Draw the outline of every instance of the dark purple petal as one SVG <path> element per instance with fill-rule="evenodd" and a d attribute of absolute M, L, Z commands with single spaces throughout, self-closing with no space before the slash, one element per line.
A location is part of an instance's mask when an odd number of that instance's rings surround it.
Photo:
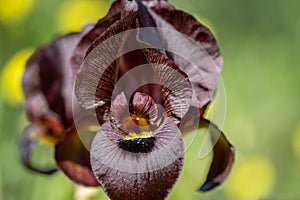
<path fill-rule="evenodd" d="M 168 23 L 173 26 L 174 29 L 190 37 L 195 40 L 203 46 L 203 47 L 214 59 L 219 57 L 220 56 L 220 52 L 215 39 L 209 29 L 199 22 L 192 16 L 191 15 L 179 10 L 162 8 L 158 6 L 156 6 L 151 8 L 152 10 Z"/>
<path fill-rule="evenodd" d="M 31 160 L 31 157 L 35 147 L 40 138 L 41 133 L 40 135 L 38 132 L 43 130 L 39 130 L 39 128 L 32 125 L 30 125 L 24 129 L 19 145 L 19 153 L 24 166 L 33 171 L 44 174 L 49 175 L 53 174 L 54 173 L 58 170 L 54 167 L 49 167 L 48 169 L 36 166 Z"/>
<path fill-rule="evenodd" d="M 75 129 L 75 127 L 69 130 L 64 138 L 61 142 L 56 145 L 55 150 L 55 157 L 57 164 L 62 171 L 72 180 L 77 183 L 87 186 L 98 186 L 99 184 L 95 178 L 92 172 L 90 162 L 90 155 L 88 147 L 89 147 L 93 137 L 95 133 L 94 130 L 94 124 L 89 124 L 87 120 L 86 122 L 79 123 Z M 79 133 L 85 135 L 81 135 L 85 140 L 85 146 L 82 139 L 79 135 Z"/>
<path fill-rule="evenodd" d="M 208 130 L 211 136 L 212 144 L 214 144 L 213 151 L 214 154 L 212 163 L 208 174 L 205 182 L 200 188 L 201 191 L 206 191 L 210 190 L 219 185 L 226 179 L 230 172 L 234 162 L 235 149 L 234 148 L 228 141 L 220 129 L 214 124 L 208 120 L 204 119 L 200 119 L 200 126 L 208 128 Z"/>
<path fill-rule="evenodd" d="M 162 53 L 155 49 L 143 49 L 144 53 L 149 63 L 153 63 L 153 70 L 158 79 L 158 84 L 160 84 L 162 88 L 162 94 L 164 101 L 164 107 L 166 111 L 167 116 L 173 118 L 173 120 L 177 122 L 185 115 L 188 110 L 190 106 L 191 99 L 192 93 L 192 89 L 191 84 L 186 74 L 177 67 L 175 63 Z"/>
<path fill-rule="evenodd" d="M 166 1 L 168 0 L 142 0 L 143 4 L 149 8 L 156 7 L 162 8 L 173 9 L 174 7 L 170 4 Z"/>
<path fill-rule="evenodd" d="M 82 106 L 86 109 L 96 109 L 98 115 L 97 116 L 101 124 L 102 123 L 109 118 L 109 110 L 111 102 L 112 94 L 117 76 L 118 72 L 118 68 L 116 58 L 118 58 L 118 54 L 123 40 L 124 35 L 122 32 L 128 29 L 129 25 L 132 24 L 135 18 L 136 14 L 131 13 L 126 17 L 117 21 L 111 26 L 99 37 L 95 40 L 89 49 L 88 53 L 83 62 L 77 74 L 75 84 L 75 93 L 79 103 Z M 119 33 L 115 38 L 111 40 L 106 40 L 115 35 Z"/>
<path fill-rule="evenodd" d="M 143 137 L 132 139 L 125 139 L 124 134 L 120 130 L 113 127 L 110 121 L 103 124 L 100 130 L 96 135 L 92 143 L 91 152 L 91 161 L 93 172 L 104 190 L 111 199 L 143 200 L 158 199 L 165 199 L 177 180 L 182 169 L 184 149 L 181 134 L 174 122 L 170 119 L 166 118 L 161 127 L 154 132 L 151 137 Z"/>
<path fill-rule="evenodd" d="M 117 87 L 117 93 L 125 92 L 127 96 L 132 94 L 134 89 L 140 92 L 145 93 L 152 97 L 156 103 L 162 104 L 164 100 L 166 109 L 167 115 L 177 121 L 184 116 L 190 104 L 191 98 L 191 85 L 186 74 L 179 69 L 171 60 L 162 53 L 154 49 L 140 50 L 142 48 L 137 39 L 136 31 L 123 33 L 125 31 L 135 27 L 139 28 L 142 22 L 146 24 L 152 20 L 146 18 L 141 18 L 142 14 L 149 13 L 146 11 L 140 14 L 141 10 L 135 11 L 140 3 L 132 3 L 126 2 L 124 8 L 128 14 L 120 20 L 116 22 L 98 38 L 93 43 L 90 48 L 81 68 L 79 69 L 76 81 L 75 92 L 79 102 L 86 109 L 96 109 L 100 124 L 109 119 L 109 109 L 112 100 L 116 82 L 132 69 L 147 63 L 153 64 L 152 68 L 150 64 L 146 70 L 140 73 L 130 76 L 127 81 L 123 81 L 121 85 L 121 89 Z M 157 81 L 158 78 L 158 84 L 140 84 L 150 79 L 149 83 Z M 137 49 L 136 51 L 126 52 L 130 49 Z M 114 35 L 114 39 L 108 39 Z M 141 8 L 147 9 L 142 6 Z M 140 86 L 140 88 L 134 88 Z"/>
<path fill-rule="evenodd" d="M 197 108 L 192 107 L 187 114 L 183 119 L 181 124 L 180 129 L 183 134 L 186 134 L 190 132 L 199 128 L 207 128 L 210 135 L 211 141 L 213 145 L 213 160 L 211 164 L 210 169 L 205 182 L 200 189 L 202 191 L 206 191 L 210 190 L 219 185 L 224 181 L 229 174 L 234 163 L 235 149 L 228 141 L 221 130 L 214 124 L 208 120 L 202 118 L 201 113 Z"/>
<path fill-rule="evenodd" d="M 189 133 L 198 129 L 199 123 L 201 121 L 199 120 L 203 118 L 207 105 L 200 109 L 196 107 L 192 106 L 191 106 L 186 114 L 182 119 L 180 125 L 180 129 L 183 136 L 184 136 Z"/>
<path fill-rule="evenodd" d="M 70 82 L 68 63 L 74 48 L 81 37 L 81 33 L 73 33 L 61 37 L 57 39 L 50 45 L 35 52 L 28 62 L 24 73 L 22 85 L 25 96 L 25 109 L 31 121 L 42 123 L 46 122 L 52 124 L 56 124 L 53 128 L 56 133 L 61 135 L 66 127 L 73 123 L 72 106 L 72 88 Z"/>
<path fill-rule="evenodd" d="M 160 33 L 165 46 L 169 49 L 173 50 L 169 56 L 176 64 L 183 71 L 187 74 L 193 86 L 196 99 L 193 101 L 193 105 L 202 107 L 207 104 L 213 98 L 217 83 L 220 77 L 220 72 L 223 64 L 223 60 L 221 56 L 215 39 L 210 31 L 193 17 L 185 12 L 174 9 L 174 8 L 165 6 L 161 7 L 158 3 L 157 5 L 153 5 L 149 11 L 156 22 L 157 27 L 162 28 L 167 28 L 171 30 L 178 31 L 188 37 L 187 39 L 181 38 L 176 34 L 169 34 L 173 32 L 163 31 Z M 183 50 L 178 52 L 178 49 L 182 49 Z"/>
<path fill-rule="evenodd" d="M 109 27 L 116 21 L 120 19 L 121 15 L 121 7 L 120 2 L 119 0 L 114 2 L 105 17 L 99 20 L 95 26 L 88 33 L 84 35 L 76 47 L 71 58 L 70 63 L 71 71 L 72 83 L 74 82 L 75 76 L 82 63 L 88 49 L 94 40 L 104 32 Z"/>
<path fill-rule="evenodd" d="M 142 116 L 148 119 L 151 124 L 154 124 L 155 122 L 158 118 L 158 111 L 157 106 L 152 98 L 148 95 L 144 93 L 136 92 L 133 96 L 133 98 L 131 102 L 131 108 L 132 112 L 138 116 Z"/>

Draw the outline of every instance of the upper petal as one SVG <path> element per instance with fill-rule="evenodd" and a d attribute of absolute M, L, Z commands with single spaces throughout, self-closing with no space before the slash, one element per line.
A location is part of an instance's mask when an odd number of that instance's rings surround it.
<path fill-rule="evenodd" d="M 159 3 L 151 6 L 149 11 L 154 19 L 158 28 L 162 28 L 166 29 L 159 32 L 164 43 L 164 48 L 170 51 L 169 57 L 173 59 L 177 66 L 187 74 L 193 86 L 194 95 L 193 105 L 201 107 L 207 104 L 213 98 L 217 83 L 220 77 L 220 72 L 223 64 L 223 60 L 221 56 L 215 39 L 209 29 L 207 28 L 190 15 L 182 11 L 177 10 L 170 6 L 161 6 Z M 186 36 L 186 38 L 182 37 L 178 32 Z M 177 33 L 172 31 L 177 31 Z"/>
<path fill-rule="evenodd" d="M 170 59 L 158 50 L 152 48 L 148 48 L 143 50 L 144 53 L 149 63 L 152 63 L 154 73 L 158 79 L 158 84 L 161 85 L 162 94 L 164 101 L 164 108 L 165 106 L 167 116 L 171 118 L 176 122 L 184 116 L 188 110 L 190 106 L 191 99 L 192 93 L 192 89 L 191 84 L 186 74 Z"/>
<path fill-rule="evenodd" d="M 105 17 L 99 20 L 95 26 L 87 33 L 83 36 L 77 45 L 70 60 L 71 75 L 72 79 L 72 83 L 74 82 L 75 78 L 75 76 L 82 63 L 88 49 L 94 40 L 102 34 L 109 27 L 116 21 L 120 19 L 121 15 L 121 9 L 120 0 L 114 2 Z"/>
<path fill-rule="evenodd" d="M 118 67 L 116 59 L 118 58 L 119 50 L 121 47 L 124 35 L 124 31 L 128 29 L 129 25 L 133 23 L 136 13 L 131 13 L 127 16 L 117 21 L 111 26 L 93 42 L 88 51 L 88 53 L 83 62 L 76 76 L 75 87 L 75 94 L 80 105 L 87 109 L 97 109 L 97 117 L 101 123 L 108 119 L 110 106 L 112 98 L 112 94 L 118 73 Z"/>

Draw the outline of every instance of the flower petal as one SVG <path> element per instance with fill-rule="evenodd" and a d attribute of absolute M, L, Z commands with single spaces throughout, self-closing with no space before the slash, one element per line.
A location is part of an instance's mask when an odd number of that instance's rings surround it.
<path fill-rule="evenodd" d="M 220 56 L 220 52 L 215 39 L 209 29 L 199 22 L 192 16 L 187 13 L 184 12 L 179 10 L 173 9 L 162 8 L 158 6 L 157 6 L 150 8 L 164 20 L 171 25 L 178 31 L 190 37 L 200 43 L 203 47 L 214 59 Z"/>
<path fill-rule="evenodd" d="M 149 119 L 149 123 L 150 121 L 153 125 L 158 118 L 158 110 L 157 106 L 152 98 L 148 95 L 144 93 L 136 92 L 133 96 L 133 98 L 131 102 L 132 106 L 131 107 L 132 111 L 139 116 L 143 116 Z"/>
<path fill-rule="evenodd" d="M 202 119 L 205 113 L 205 111 L 208 105 L 205 105 L 200 109 L 196 107 L 192 106 L 191 105 L 188 111 L 184 117 L 182 118 L 180 126 L 180 129 L 183 136 L 189 133 L 198 129 L 200 119 Z"/>
<path fill-rule="evenodd" d="M 235 149 L 234 148 L 228 141 L 220 129 L 214 124 L 208 120 L 202 118 L 200 121 L 200 126 L 202 126 L 208 128 L 209 132 L 211 135 L 211 139 L 213 144 L 215 144 L 213 148 L 213 150 L 214 154 L 212 163 L 208 174 L 205 182 L 200 188 L 201 191 L 206 191 L 210 190 L 219 185 L 226 179 L 230 172 L 234 162 Z"/>
<path fill-rule="evenodd" d="M 140 139 L 140 144 L 136 139 L 132 140 L 128 140 L 120 146 L 120 141 L 124 141 L 122 134 L 118 129 L 114 128 L 110 121 L 104 123 L 100 130 L 96 135 L 92 143 L 91 152 L 91 164 L 94 173 L 104 190 L 111 199 L 126 199 L 130 200 L 139 199 L 165 199 L 168 194 L 177 180 L 182 169 L 184 149 L 180 131 L 171 119 L 166 118 L 160 129 L 156 130 L 153 136 L 155 140 L 148 138 Z"/>
<path fill-rule="evenodd" d="M 25 109 L 30 119 L 30 120 L 44 123 L 44 121 L 50 122 L 56 124 L 55 129 L 58 135 L 64 133 L 64 127 L 66 127 L 73 123 L 72 106 L 72 89 L 69 78 L 68 67 L 68 63 L 72 52 L 81 36 L 81 33 L 73 33 L 61 37 L 57 39 L 51 44 L 35 52 L 28 62 L 23 77 L 23 83 L 22 83 L 26 101 L 25 104 Z"/>
<path fill-rule="evenodd" d="M 124 93 L 125 92 L 123 92 L 118 95 L 117 96 L 113 102 L 111 106 L 111 116 L 114 123 L 118 125 L 119 128 L 123 120 L 130 115 L 129 110 L 128 100 L 127 99 Z"/>
<path fill-rule="evenodd" d="M 39 139 L 39 133 L 35 133 L 38 131 L 38 128 L 33 126 L 34 125 L 29 125 L 31 126 L 26 127 L 23 133 L 19 144 L 19 153 L 24 166 L 33 171 L 44 174 L 49 175 L 53 174 L 53 173 L 57 172 L 57 169 L 55 168 L 43 169 L 39 167 L 34 165 L 31 161 L 31 156 L 37 143 Z"/>
<path fill-rule="evenodd" d="M 95 109 L 96 107 L 98 120 L 102 123 L 108 119 L 112 94 L 117 76 L 118 72 L 118 68 L 116 58 L 118 58 L 118 54 L 123 40 L 124 34 L 123 32 L 128 29 L 129 25 L 133 23 L 136 15 L 136 13 L 129 13 L 127 16 L 117 21 L 111 26 L 93 42 L 88 51 L 88 53 L 83 62 L 76 76 L 75 85 L 75 94 L 80 105 L 86 109 Z M 114 39 L 108 40 L 111 36 L 115 36 Z"/>
<path fill-rule="evenodd" d="M 175 63 L 162 53 L 158 50 L 149 48 L 151 49 L 143 49 L 144 53 L 148 61 L 153 64 L 153 68 L 154 72 L 158 79 L 158 84 L 160 84 L 162 88 L 162 93 L 164 101 L 164 108 L 165 106 L 167 116 L 173 118 L 177 122 L 185 115 L 188 110 L 190 106 L 191 99 L 192 93 L 192 89 L 191 84 L 186 74 L 177 67 Z"/>
<path fill-rule="evenodd" d="M 82 63 L 88 49 L 94 40 L 104 32 L 110 26 L 116 21 L 120 19 L 121 9 L 120 1 L 115 1 L 112 5 L 105 17 L 99 20 L 95 26 L 87 33 L 85 34 L 77 45 L 74 51 L 70 61 L 72 83 L 74 82 L 75 76 Z"/>
<path fill-rule="evenodd" d="M 90 155 L 89 151 L 82 141 L 82 137 L 81 139 L 78 132 L 82 129 L 86 130 L 84 134 L 93 134 L 89 136 L 86 136 L 90 138 L 89 141 L 85 141 L 86 143 L 90 143 L 93 137 L 94 133 L 88 133 L 89 129 L 88 124 L 77 124 L 83 127 L 74 128 L 70 129 L 66 135 L 63 141 L 57 144 L 55 148 L 55 157 L 57 164 L 62 171 L 72 180 L 77 183 L 87 186 L 98 186 L 99 184 L 95 178 L 92 172 L 90 162 Z"/>
<path fill-rule="evenodd" d="M 211 164 L 210 169 L 205 182 L 200 189 L 202 191 L 206 191 L 210 190 L 219 185 L 224 181 L 230 172 L 234 162 L 235 150 L 233 146 L 229 142 L 226 138 L 221 130 L 214 124 L 208 120 L 202 118 L 201 112 L 202 111 L 192 106 L 188 113 L 183 119 L 181 124 L 180 129 L 183 134 L 190 132 L 199 128 L 207 128 L 210 135 L 210 138 L 213 145 L 213 160 Z"/>
<path fill-rule="evenodd" d="M 193 101 L 193 105 L 202 107 L 208 103 L 213 98 L 217 83 L 220 77 L 220 72 L 223 64 L 223 60 L 221 56 L 215 39 L 209 30 L 190 15 L 182 11 L 177 10 L 171 7 L 162 6 L 159 4 L 153 6 L 149 10 L 156 23 L 157 27 L 166 29 L 166 30 L 159 32 L 164 43 L 164 48 L 172 52 L 168 56 L 175 62 L 178 67 L 187 74 L 193 86 L 195 94 L 192 94 L 196 97 Z M 167 29 L 171 30 L 178 31 L 188 37 L 185 39 L 179 36 L 171 31 L 167 31 Z"/>

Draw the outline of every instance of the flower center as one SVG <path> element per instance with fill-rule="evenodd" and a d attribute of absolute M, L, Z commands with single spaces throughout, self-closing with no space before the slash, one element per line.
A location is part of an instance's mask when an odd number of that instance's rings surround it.
<path fill-rule="evenodd" d="M 126 117 L 122 122 L 122 129 L 127 133 L 135 133 L 150 132 L 150 127 L 149 120 L 145 117 L 139 116 L 135 114 L 130 114 L 130 116 Z"/>
<path fill-rule="evenodd" d="M 143 132 L 139 134 L 133 133 L 128 134 L 124 139 L 119 140 L 119 144 L 118 142 L 119 147 L 123 149 L 124 150 L 134 153 L 149 153 L 155 145 L 155 137 L 153 137 L 151 136 L 151 132 Z"/>
<path fill-rule="evenodd" d="M 152 137 L 152 132 L 142 132 L 140 133 L 130 133 L 123 138 L 123 140 L 130 140 L 139 139 L 143 139 Z"/>

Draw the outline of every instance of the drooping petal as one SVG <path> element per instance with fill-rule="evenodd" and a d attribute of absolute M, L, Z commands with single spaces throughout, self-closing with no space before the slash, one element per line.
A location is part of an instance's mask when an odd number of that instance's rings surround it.
<path fill-rule="evenodd" d="M 57 169 L 54 167 L 49 167 L 48 169 L 44 169 L 35 165 L 31 160 L 31 157 L 35 147 L 40 138 L 41 134 L 37 133 L 39 131 L 38 127 L 33 127 L 35 126 L 31 125 L 25 128 L 20 141 L 19 144 L 19 153 L 24 166 L 33 171 L 44 174 L 49 175 L 53 174 L 53 173 L 57 172 Z"/>
<path fill-rule="evenodd" d="M 205 182 L 200 188 L 201 191 L 206 191 L 210 190 L 219 185 L 226 179 L 230 172 L 234 162 L 235 149 L 234 148 L 228 141 L 220 129 L 214 124 L 208 120 L 202 118 L 200 121 L 200 126 L 202 126 L 208 128 L 208 130 L 211 136 L 212 143 L 214 144 L 213 151 L 214 154 L 212 163 L 208 174 Z"/>
<path fill-rule="evenodd" d="M 192 132 L 193 131 L 197 130 L 199 125 L 200 119 L 202 119 L 205 113 L 205 111 L 207 107 L 207 105 L 206 105 L 200 109 L 196 107 L 192 106 L 190 106 L 190 107 L 186 114 L 182 119 L 181 121 L 180 128 L 182 135 L 184 136 L 187 134 Z"/>
<path fill-rule="evenodd" d="M 28 62 L 23 76 L 23 80 L 22 84 L 26 102 L 25 103 L 25 109 L 31 121 L 42 123 L 47 122 L 54 124 L 56 124 L 55 130 L 59 135 L 63 134 L 64 128 L 73 123 L 72 108 L 72 88 L 70 82 L 68 64 L 70 57 L 75 46 L 81 37 L 81 33 L 73 33 L 60 37 L 51 44 L 35 52 Z"/>
<path fill-rule="evenodd" d="M 92 140 L 96 131 L 99 130 L 99 126 L 96 124 L 90 124 L 91 120 L 90 122 L 87 117 L 86 120 L 82 122 L 77 124 L 76 128 L 74 127 L 68 131 L 65 137 L 61 142 L 56 145 L 55 150 L 55 159 L 59 167 L 70 179 L 79 184 L 87 186 L 98 186 L 99 184 L 95 178 L 91 169 L 89 148 Z"/>
<path fill-rule="evenodd" d="M 210 190 L 219 185 L 224 181 L 230 172 L 234 162 L 235 150 L 233 146 L 229 142 L 226 138 L 222 131 L 214 124 L 208 120 L 202 118 L 201 113 L 198 108 L 192 107 L 187 114 L 183 119 L 181 124 L 180 129 L 183 135 L 188 133 L 199 128 L 207 128 L 213 147 L 213 160 L 211 164 L 210 169 L 205 182 L 200 189 L 202 191 L 206 191 Z"/>
<path fill-rule="evenodd" d="M 156 139 L 150 137 L 129 140 L 125 140 L 119 130 L 114 128 L 110 121 L 103 124 L 100 130 L 96 135 L 93 141 L 91 149 L 91 163 L 94 174 L 109 197 L 114 200 L 118 199 L 131 200 L 136 200 L 165 199 L 175 183 L 182 169 L 184 149 L 180 131 L 172 120 L 167 118 L 162 125 L 161 128 L 156 130 L 152 137 Z"/>

